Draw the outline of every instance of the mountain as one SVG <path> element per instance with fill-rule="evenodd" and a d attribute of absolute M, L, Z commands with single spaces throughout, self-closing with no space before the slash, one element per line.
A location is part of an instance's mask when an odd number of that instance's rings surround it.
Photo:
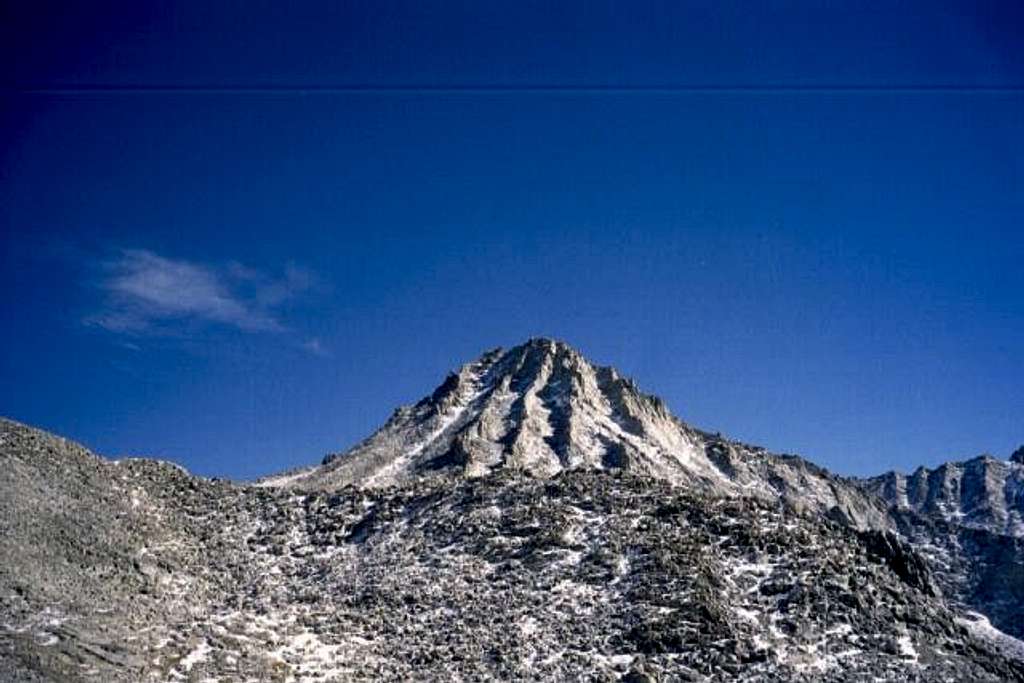
<path fill-rule="evenodd" d="M 538 338 L 508 350 L 494 349 L 453 373 L 430 395 L 411 406 L 399 408 L 378 431 L 349 450 L 327 456 L 321 466 L 263 482 L 303 490 L 319 490 L 351 485 L 367 488 L 383 487 L 443 473 L 476 477 L 507 469 L 545 478 L 574 469 L 623 470 L 716 496 L 739 496 L 782 501 L 797 510 L 814 511 L 859 529 L 900 530 L 924 555 L 940 589 L 962 609 L 983 612 L 1001 629 L 1024 638 L 1024 623 L 1016 614 L 1024 603 L 1024 542 L 1020 541 L 1024 508 L 1024 447 L 1008 463 L 987 457 L 930 470 L 922 468 L 909 477 L 893 472 L 867 480 L 845 479 L 796 456 L 776 454 L 694 428 L 671 415 L 662 399 L 642 393 L 633 382 L 610 367 L 595 366 L 573 348 L 556 340 Z"/>
<path fill-rule="evenodd" d="M 910 475 L 892 472 L 860 482 L 863 488 L 885 500 L 890 507 L 889 515 L 895 526 L 926 558 L 939 586 L 956 605 L 983 613 L 994 624 L 1011 635 L 1024 638 L 1024 621 L 1020 618 L 1024 601 L 1024 447 L 1015 451 L 1006 462 L 986 454 L 967 461 L 945 463 L 933 469 L 919 468 Z"/>
<path fill-rule="evenodd" d="M 431 396 L 397 413 L 368 440 L 318 466 L 247 484 L 197 477 L 172 464 L 146 459 L 107 460 L 70 441 L 0 418 L 0 681 L 143 681 L 516 680 L 520 679 L 828 681 L 853 680 L 1024 680 L 1024 644 L 944 596 L 932 563 L 894 531 L 906 521 L 863 483 L 838 477 L 794 456 L 776 455 L 689 427 L 612 370 L 594 366 L 564 344 L 536 339 L 508 351 L 492 351 L 449 378 Z"/>
<path fill-rule="evenodd" d="M 910 475 L 893 472 L 865 480 L 861 486 L 882 498 L 890 505 L 902 511 L 911 511 L 935 520 L 1017 538 L 1024 537 L 1024 446 L 1006 461 L 983 455 L 967 461 L 946 463 L 934 469 L 920 467 Z"/>
<path fill-rule="evenodd" d="M 713 495 L 758 497 L 767 500 L 782 499 L 795 508 L 821 511 L 861 528 L 884 528 L 887 523 L 884 506 L 853 484 L 801 458 L 775 454 L 693 428 L 673 416 L 661 399 L 640 392 L 634 382 L 609 367 L 594 366 L 569 345 L 541 337 L 507 350 L 494 349 L 452 374 L 430 395 L 412 406 L 399 408 L 375 434 L 346 452 L 329 455 L 320 467 L 265 483 L 305 490 L 329 489 L 341 486 L 384 487 L 443 472 L 478 477 L 506 469 L 545 478 L 574 469 L 623 470 Z"/>
<path fill-rule="evenodd" d="M 72 443 L 12 422 L 0 420 L 0 596 L 0 679 L 15 681 L 285 681 L 422 679 L 797 680 L 1024 680 L 1024 664 L 996 639 L 961 620 L 937 597 L 922 562 L 891 533 L 860 531 L 756 497 L 723 498 L 621 470 L 571 469 L 543 479 L 504 469 L 484 477 L 432 476 L 390 486 L 304 492 L 201 479 L 167 463 L 144 460 L 107 461 Z"/>

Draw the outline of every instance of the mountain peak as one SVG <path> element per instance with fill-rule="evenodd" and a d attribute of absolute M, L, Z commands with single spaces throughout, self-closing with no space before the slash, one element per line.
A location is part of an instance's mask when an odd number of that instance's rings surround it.
<path fill-rule="evenodd" d="M 1024 444 L 1010 455 L 1009 460 L 1014 463 L 1024 465 Z"/>
<path fill-rule="evenodd" d="M 379 430 L 349 450 L 327 456 L 320 467 L 288 480 L 288 486 L 305 489 L 331 489 L 349 485 L 365 488 L 381 488 L 424 477 L 445 474 L 474 478 L 501 471 L 545 478 L 570 470 L 621 470 L 718 495 L 747 495 L 786 500 L 796 507 L 822 509 L 859 526 L 869 519 L 880 520 L 885 511 L 861 492 L 800 458 L 779 456 L 693 428 L 674 416 L 660 398 L 641 392 L 635 383 L 610 367 L 595 365 L 567 343 L 540 336 L 508 349 L 495 348 L 450 374 L 435 390 L 413 405 L 399 408 Z"/>
<path fill-rule="evenodd" d="M 578 353 L 575 349 L 566 342 L 552 337 L 542 336 L 528 338 L 525 342 L 514 348 L 526 348 L 535 349 L 552 353 L 561 351 L 566 352 Z"/>
<path fill-rule="evenodd" d="M 596 366 L 565 342 L 538 336 L 510 349 L 492 349 L 449 375 L 430 395 L 408 408 L 400 409 L 382 429 L 347 453 L 328 456 L 324 464 L 352 473 L 354 482 L 371 485 L 384 484 L 412 475 L 451 467 L 460 468 L 472 476 L 503 468 L 544 476 L 583 465 L 599 468 L 624 466 L 627 460 L 647 471 L 659 468 L 663 456 L 679 457 L 695 448 L 660 399 L 641 394 L 631 380 L 624 379 L 612 368 Z"/>

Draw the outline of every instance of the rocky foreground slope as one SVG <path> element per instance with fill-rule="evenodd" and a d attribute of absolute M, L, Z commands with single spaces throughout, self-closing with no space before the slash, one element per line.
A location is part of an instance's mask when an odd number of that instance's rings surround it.
<path fill-rule="evenodd" d="M 903 524 L 870 488 L 836 477 L 798 458 L 777 456 L 689 428 L 612 371 L 592 366 L 563 344 L 539 340 L 470 364 L 417 406 L 400 410 L 382 430 L 346 455 L 331 457 L 320 467 L 247 485 L 194 477 L 174 465 L 150 460 L 108 461 L 71 442 L 0 419 L 0 681 L 248 681 L 566 679 L 613 680 L 1024 680 L 1022 644 L 947 599 L 929 561 L 889 530 Z"/>
<path fill-rule="evenodd" d="M 41 432 L 5 421 L 2 425 L 2 490 L 0 677 L 6 680 L 296 680 L 632 677 L 785 680 L 917 679 L 1004 680 L 1024 677 L 1024 667 L 972 633 L 938 600 L 921 561 L 894 537 L 883 532 L 861 532 L 760 499 L 718 498 L 618 471 L 571 470 L 545 480 L 501 472 L 478 479 L 433 477 L 395 487 L 297 493 L 193 478 L 172 465 L 140 460 L 110 462 Z"/>

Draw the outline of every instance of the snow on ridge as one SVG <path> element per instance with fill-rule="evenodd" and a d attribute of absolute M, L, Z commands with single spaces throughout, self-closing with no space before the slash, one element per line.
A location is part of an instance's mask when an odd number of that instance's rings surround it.
<path fill-rule="evenodd" d="M 1024 641 L 1009 635 L 993 626 L 987 617 L 977 612 L 967 612 L 963 617 L 957 619 L 957 623 L 963 625 L 977 637 L 992 643 L 1004 654 L 1024 662 Z"/>
<path fill-rule="evenodd" d="M 259 479 L 252 483 L 252 485 L 259 488 L 278 487 L 284 487 L 301 480 L 316 470 L 315 466 L 294 471 Z"/>

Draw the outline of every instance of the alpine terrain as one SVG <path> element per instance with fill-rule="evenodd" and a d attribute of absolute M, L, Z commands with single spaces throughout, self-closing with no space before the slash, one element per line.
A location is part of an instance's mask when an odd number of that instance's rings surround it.
<path fill-rule="evenodd" d="M 893 472 L 861 482 L 864 488 L 884 499 L 891 507 L 890 516 L 903 536 L 911 541 L 928 562 L 934 576 L 946 595 L 962 606 L 978 610 L 973 617 L 982 626 L 989 620 L 1000 629 L 1019 638 L 1024 638 L 1024 450 L 1022 446 L 1006 462 L 986 454 L 965 462 L 946 463 L 932 470 L 919 468 L 909 476 Z"/>
<path fill-rule="evenodd" d="M 9 420 L 0 420 L 0 681 L 163 681 L 546 680 L 1024 681 L 1022 614 L 1022 452 L 1007 462 L 989 458 L 867 480 L 841 478 L 796 456 L 775 454 L 688 426 L 614 370 L 593 365 L 565 343 L 535 338 L 515 348 L 490 351 L 449 376 L 429 397 L 399 410 L 368 439 L 311 467 L 246 484 L 194 476 L 169 463 L 145 459 L 108 460 L 66 440 Z"/>

